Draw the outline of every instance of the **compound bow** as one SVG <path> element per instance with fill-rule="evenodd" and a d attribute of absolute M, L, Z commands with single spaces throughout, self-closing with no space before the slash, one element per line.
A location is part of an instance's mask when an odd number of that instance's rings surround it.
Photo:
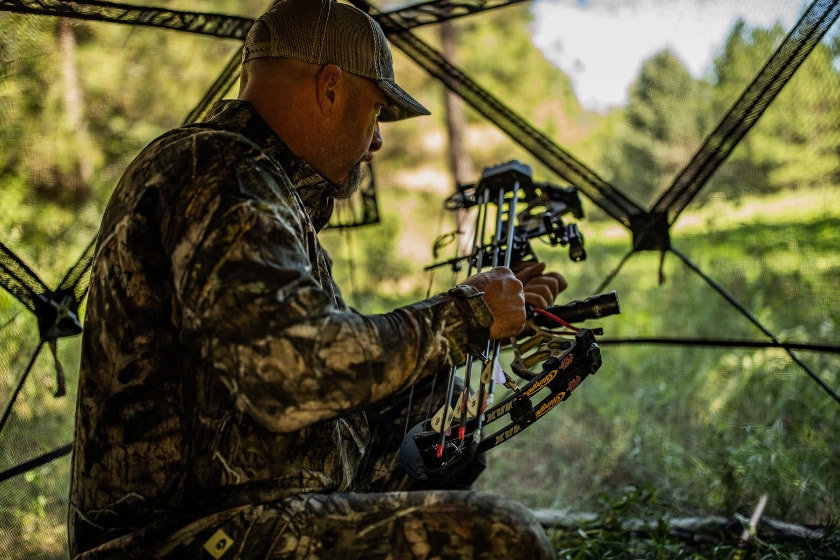
<path fill-rule="evenodd" d="M 457 366 L 449 372 L 446 402 L 431 418 L 416 425 L 406 433 L 401 446 L 401 461 L 406 472 L 415 480 L 446 479 L 460 472 L 476 454 L 483 453 L 518 434 L 568 398 L 581 382 L 601 367 L 601 352 L 595 337 L 602 329 L 575 328 L 570 323 L 619 313 L 619 306 L 615 291 L 560 306 L 532 310 L 522 334 L 507 341 L 513 353 L 509 368 L 513 375 L 505 371 L 499 360 L 503 341 L 491 341 L 484 353 L 468 357 L 464 372 L 464 388 L 457 390 Z M 486 169 L 477 185 L 461 186 L 445 205 L 450 211 L 478 206 L 473 249 L 470 254 L 431 265 L 427 269 L 448 265 L 458 272 L 461 261 L 468 260 L 471 270 L 502 265 L 510 267 L 537 257 L 529 244 L 533 237 L 547 237 L 552 245 L 569 245 L 570 258 L 577 262 L 586 258 L 583 240 L 575 224 L 563 224 L 562 215 L 569 213 L 580 219 L 583 215 L 577 192 L 572 188 L 563 189 L 547 183 L 533 183 L 529 166 L 514 161 Z M 495 384 L 502 384 L 511 391 L 503 400 L 493 404 Z M 482 364 L 477 390 L 470 389 L 474 363 Z M 526 202 L 526 210 L 516 213 L 519 202 Z M 514 375 L 526 383 L 521 388 L 517 384 Z M 496 213 L 492 213 L 490 205 L 495 203 Z"/>

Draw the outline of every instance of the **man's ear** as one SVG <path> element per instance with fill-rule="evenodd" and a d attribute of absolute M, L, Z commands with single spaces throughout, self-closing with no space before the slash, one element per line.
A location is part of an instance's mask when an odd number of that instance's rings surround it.
<path fill-rule="evenodd" d="M 316 76 L 316 92 L 318 104 L 321 111 L 325 116 L 330 116 L 337 108 L 338 101 L 341 90 L 343 76 L 343 72 L 340 67 L 334 64 L 326 64 L 318 72 Z"/>

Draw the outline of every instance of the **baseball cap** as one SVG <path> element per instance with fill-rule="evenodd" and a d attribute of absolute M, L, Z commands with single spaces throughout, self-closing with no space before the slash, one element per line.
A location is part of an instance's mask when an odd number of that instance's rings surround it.
<path fill-rule="evenodd" d="M 369 78 L 375 82 L 391 102 L 380 113 L 379 120 L 384 122 L 431 114 L 426 108 L 413 98 L 395 82 L 391 54 L 382 29 L 369 15 L 352 6 L 332 0 L 280 0 L 254 23 L 247 36 L 243 50 L 242 62 L 262 57 L 279 57 L 296 59 L 319 65 L 332 63 L 351 73 Z"/>

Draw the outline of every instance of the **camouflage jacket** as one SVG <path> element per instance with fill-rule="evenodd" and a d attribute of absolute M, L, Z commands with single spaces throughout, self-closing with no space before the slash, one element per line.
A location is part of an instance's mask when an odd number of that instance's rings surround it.
<path fill-rule="evenodd" d="M 83 337 L 70 507 L 70 541 L 73 554 L 167 518 L 188 518 L 238 505 L 280 499 L 304 492 L 331 492 L 351 489 L 370 434 L 364 409 L 430 373 L 459 362 L 468 336 L 460 313 L 446 294 L 380 315 L 362 315 L 349 310 L 332 280 L 328 258 L 316 237 L 332 211 L 331 186 L 307 164 L 294 156 L 246 101 L 220 101 L 207 122 L 174 130 L 153 141 L 128 167 L 104 213 L 92 272 Z"/>

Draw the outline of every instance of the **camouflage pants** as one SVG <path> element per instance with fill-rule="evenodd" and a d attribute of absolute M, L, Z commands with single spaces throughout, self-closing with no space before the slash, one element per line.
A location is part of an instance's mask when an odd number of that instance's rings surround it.
<path fill-rule="evenodd" d="M 161 550 L 144 557 L 298 560 L 358 560 L 507 559 L 537 560 L 552 558 L 551 547 L 543 530 L 527 509 L 504 497 L 486 493 L 462 491 L 426 491 L 416 492 L 373 494 L 309 494 L 274 503 L 247 507 L 228 513 L 230 517 L 209 528 L 205 524 L 192 536 L 190 526 L 184 527 L 170 542 L 189 543 L 172 550 Z"/>
<path fill-rule="evenodd" d="M 467 490 L 484 468 L 483 456 L 476 457 L 471 465 L 456 477 L 443 481 L 421 482 L 410 479 L 399 464 L 399 449 L 406 423 L 416 423 L 426 416 L 429 403 L 442 403 L 441 384 L 426 382 L 368 412 L 373 438 L 368 459 L 360 468 L 352 493 L 303 494 L 284 500 L 229 509 L 198 519 L 177 529 L 137 534 L 121 543 L 119 539 L 80 556 L 75 560 L 112 559 L 160 559 L 363 560 L 458 560 L 492 558 L 502 560 L 538 560 L 553 558 L 550 544 L 541 526 L 526 508 L 503 496 Z"/>

